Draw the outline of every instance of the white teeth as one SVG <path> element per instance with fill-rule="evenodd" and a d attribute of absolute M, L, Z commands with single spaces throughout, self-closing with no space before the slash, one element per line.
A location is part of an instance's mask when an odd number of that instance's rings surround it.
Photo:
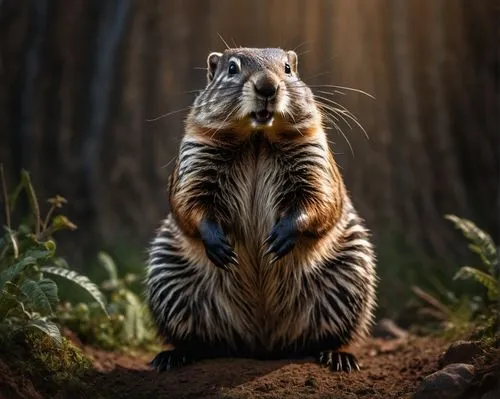
<path fill-rule="evenodd" d="M 250 120 L 252 128 L 256 129 L 265 127 L 269 127 L 272 126 L 274 119 L 273 113 L 269 112 L 269 118 L 266 118 L 260 119 L 255 111 L 250 116 Z"/>

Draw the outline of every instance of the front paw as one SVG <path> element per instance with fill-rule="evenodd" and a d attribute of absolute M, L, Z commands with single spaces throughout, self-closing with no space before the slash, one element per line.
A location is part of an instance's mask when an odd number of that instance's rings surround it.
<path fill-rule="evenodd" d="M 290 216 L 286 216 L 279 220 L 272 229 L 271 232 L 263 244 L 268 245 L 268 249 L 265 254 L 275 253 L 275 255 L 271 262 L 272 263 L 276 262 L 291 251 L 295 245 L 298 235 L 296 219 Z"/>
<path fill-rule="evenodd" d="M 218 223 L 211 221 L 203 221 L 200 226 L 199 230 L 205 249 L 206 255 L 214 265 L 225 270 L 229 270 L 229 266 L 232 264 L 238 264 L 236 253 L 228 242 L 224 233 L 221 227 Z"/>

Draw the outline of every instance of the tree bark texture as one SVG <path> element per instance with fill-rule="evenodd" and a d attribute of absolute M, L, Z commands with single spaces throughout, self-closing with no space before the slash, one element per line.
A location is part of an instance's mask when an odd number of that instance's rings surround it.
<path fill-rule="evenodd" d="M 183 119 L 196 91 L 205 85 L 205 60 L 208 52 L 224 50 L 220 35 L 231 45 L 295 48 L 299 55 L 299 67 L 304 81 L 311 85 L 317 95 L 336 101 L 349 109 L 366 129 L 369 140 L 355 124 L 338 122 L 353 149 L 352 153 L 346 139 L 332 127 L 328 134 L 355 203 L 373 231 L 376 243 L 397 235 L 425 255 L 447 258 L 457 238 L 443 214 L 452 213 L 471 218 L 493 233 L 498 232 L 500 207 L 499 186 L 499 139 L 500 133 L 498 8 L 495 1 L 435 0 L 346 0 L 280 1 L 258 0 L 254 2 L 171 0 L 92 0 L 4 0 L 0 2 L 0 160 L 5 165 L 11 187 L 18 177 L 21 167 L 30 170 L 40 199 L 59 193 L 70 200 L 66 213 L 80 228 L 62 239 L 63 248 L 72 259 L 83 258 L 90 249 L 121 242 L 144 249 L 160 219 L 168 211 L 166 183 L 182 135 Z M 376 100 L 346 89 L 334 96 L 322 92 L 335 90 L 322 85 L 346 86 L 370 92 Z"/>

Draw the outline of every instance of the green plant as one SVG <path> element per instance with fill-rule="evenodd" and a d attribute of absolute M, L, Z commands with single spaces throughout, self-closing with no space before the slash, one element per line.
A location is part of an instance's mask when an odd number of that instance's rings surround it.
<path fill-rule="evenodd" d="M 21 181 L 11 194 L 8 194 L 2 165 L 0 165 L 1 190 L 5 213 L 4 235 L 0 240 L 0 327 L 9 330 L 36 328 L 47 334 L 58 343 L 62 342 L 59 328 L 54 322 L 55 311 L 59 301 L 57 282 L 45 276 L 54 275 L 69 280 L 88 292 L 99 306 L 102 313 L 106 314 L 105 298 L 97 286 L 86 277 L 68 269 L 66 262 L 56 255 L 56 244 L 52 237 L 55 232 L 63 230 L 73 230 L 77 227 L 63 215 L 55 215 L 56 210 L 62 208 L 66 201 L 63 197 L 57 196 L 48 200 L 50 207 L 45 217 L 41 216 L 39 203 L 28 172 L 23 170 L 21 174 Z M 26 194 L 30 207 L 31 215 L 15 229 L 12 226 L 15 211 L 19 198 L 24 192 Z"/>
<path fill-rule="evenodd" d="M 454 275 L 453 280 L 467 280 L 472 279 L 480 283 L 486 290 L 486 296 L 459 294 L 440 285 L 434 288 L 435 294 L 431 294 L 418 287 L 412 287 L 414 294 L 427 305 L 418 312 L 438 321 L 444 328 L 445 334 L 452 339 L 474 331 L 480 335 L 491 335 L 499 314 L 489 306 L 493 304 L 496 306 L 499 299 L 499 258 L 497 250 L 491 236 L 475 225 L 472 221 L 452 215 L 446 215 L 445 218 L 451 221 L 455 226 L 469 240 L 469 248 L 481 258 L 482 268 L 463 266 Z"/>
<path fill-rule="evenodd" d="M 458 296 L 449 289 L 440 289 L 431 293 L 417 286 L 413 286 L 412 291 L 425 305 L 417 308 L 417 317 L 422 321 L 424 321 L 425 327 L 419 326 L 419 330 L 425 330 L 426 333 L 439 331 L 440 333 L 444 331 L 444 336 L 451 339 L 458 338 L 465 335 L 474 328 L 472 321 L 477 311 L 483 307 L 483 303 L 482 298 L 475 296 L 470 297 L 465 295 Z"/>
<path fill-rule="evenodd" d="M 100 265 L 106 270 L 108 278 L 100 284 L 101 290 L 107 295 L 107 311 L 110 318 L 105 318 L 99 312 L 95 304 L 79 304 L 75 306 L 67 303 L 60 307 L 58 313 L 59 320 L 77 334 L 85 342 L 100 346 L 106 349 L 112 349 L 142 347 L 154 347 L 156 340 L 156 334 L 147 310 L 143 302 L 129 287 L 140 278 L 135 274 L 129 273 L 120 279 L 116 265 L 112 258 L 106 252 L 99 252 L 98 257 Z"/>
<path fill-rule="evenodd" d="M 446 219 L 450 220 L 455 226 L 465 237 L 469 242 L 469 248 L 481 258 L 483 270 L 475 267 L 467 266 L 462 266 L 453 278 L 456 279 L 468 279 L 472 278 L 481 284 L 486 288 L 488 299 L 492 301 L 498 300 L 499 290 L 500 261 L 497 250 L 491 236 L 477 226 L 471 221 L 467 219 L 458 217 L 454 215 L 446 215 Z"/>

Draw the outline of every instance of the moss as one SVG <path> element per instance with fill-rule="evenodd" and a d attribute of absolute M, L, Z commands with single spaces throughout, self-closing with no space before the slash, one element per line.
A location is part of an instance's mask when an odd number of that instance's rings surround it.
<path fill-rule="evenodd" d="M 65 383 L 71 380 L 81 378 L 85 372 L 91 367 L 92 363 L 84 353 L 76 347 L 66 338 L 62 337 L 62 346 L 55 345 L 54 341 L 46 335 L 37 331 L 31 331 L 26 334 L 26 339 L 31 347 L 31 353 L 34 359 L 43 364 L 47 371 L 50 372 L 52 377 L 56 383 Z"/>
<path fill-rule="evenodd" d="M 63 337 L 62 346 L 58 344 L 45 334 L 37 330 L 21 331 L 8 336 L 2 336 L 0 347 L 0 357 L 8 361 L 9 365 L 21 375 L 29 377 L 38 391 L 42 392 L 50 397 L 57 397 L 64 392 L 76 391 L 86 387 L 82 380 L 87 371 L 91 371 L 92 365 L 90 359 L 67 339 Z"/>

